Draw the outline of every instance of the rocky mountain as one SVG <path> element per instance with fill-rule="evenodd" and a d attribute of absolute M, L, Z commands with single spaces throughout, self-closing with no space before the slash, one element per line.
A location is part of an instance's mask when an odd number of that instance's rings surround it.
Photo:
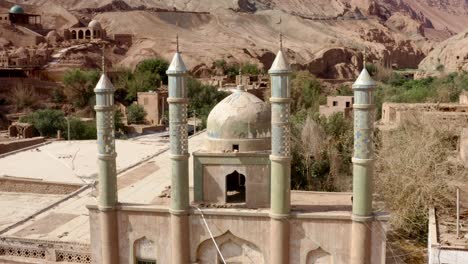
<path fill-rule="evenodd" d="M 435 47 L 419 65 L 419 69 L 423 71 L 427 75 L 433 75 L 450 72 L 459 71 L 468 71 L 468 29 L 442 42 Z"/>
<path fill-rule="evenodd" d="M 468 19 L 466 1 L 458 0 L 266 0 L 169 0 L 29 0 L 23 2 L 33 5 L 54 5 L 67 10 L 82 19 L 96 18 L 107 29 L 109 37 L 117 33 L 130 33 L 134 35 L 134 43 L 129 49 L 124 59 L 113 63 L 128 67 L 133 67 L 144 58 L 157 56 L 169 59 L 174 50 L 175 35 L 179 33 L 181 46 L 187 64 L 197 76 L 206 76 L 214 69 L 213 62 L 222 59 L 230 63 L 256 63 L 265 68 L 269 67 L 278 48 L 278 36 L 280 32 L 284 35 L 284 47 L 294 67 L 300 69 L 307 69 L 323 78 L 354 78 L 362 64 L 362 51 L 367 50 L 370 61 L 399 68 L 415 68 L 436 43 L 462 30 Z"/>

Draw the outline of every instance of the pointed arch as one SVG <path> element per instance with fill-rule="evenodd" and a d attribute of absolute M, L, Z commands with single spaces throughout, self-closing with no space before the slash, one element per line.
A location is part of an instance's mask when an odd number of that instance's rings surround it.
<path fill-rule="evenodd" d="M 135 240 L 133 244 L 133 250 L 134 262 L 137 263 L 143 260 L 149 263 L 152 261 L 156 261 L 156 246 L 153 240 L 150 240 L 144 236 L 140 238 Z"/>
<path fill-rule="evenodd" d="M 258 247 L 253 243 L 233 235 L 230 231 L 226 231 L 225 233 L 214 238 L 224 258 L 227 262 L 247 264 L 264 264 L 264 258 L 262 253 Z M 209 264 L 218 264 L 222 263 L 221 259 L 215 247 L 211 238 L 209 238 L 200 243 L 197 249 L 197 262 Z"/>
<path fill-rule="evenodd" d="M 319 247 L 317 249 L 309 251 L 306 258 L 306 264 L 333 264 L 333 258 L 331 254 Z"/>

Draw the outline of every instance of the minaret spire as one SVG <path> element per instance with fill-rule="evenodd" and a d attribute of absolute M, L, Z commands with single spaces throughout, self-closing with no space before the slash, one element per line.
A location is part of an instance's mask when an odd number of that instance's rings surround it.
<path fill-rule="evenodd" d="M 102 48 L 102 55 L 101 53 L 102 57 L 102 74 L 105 74 L 106 73 L 105 66 L 105 45 L 103 45 Z"/>
<path fill-rule="evenodd" d="M 365 47 L 363 54 L 363 69 L 367 68 L 366 67 L 366 62 L 367 64 L 366 60 L 367 54 L 367 50 Z"/>
<path fill-rule="evenodd" d="M 189 164 L 187 110 L 188 101 L 187 94 L 187 70 L 179 52 L 179 41 L 177 33 L 176 38 L 176 52 L 166 73 L 169 80 L 168 90 L 169 96 L 167 100 L 169 104 L 169 120 L 170 142 L 171 176 L 171 202 L 170 206 L 171 222 L 171 256 L 171 264 L 185 264 L 190 262 L 189 213 L 190 208 L 189 183 Z"/>
<path fill-rule="evenodd" d="M 283 55 L 282 48 L 282 34 L 280 34 L 280 48 L 272 65 L 269 71 L 271 78 L 271 96 L 270 100 L 271 106 L 271 144 L 272 148 L 270 158 L 271 179 L 270 194 L 270 242 L 270 261 L 267 263 L 276 264 L 280 264 L 289 263 L 289 247 L 290 243 L 289 230 L 290 202 L 291 162 L 290 137 L 290 87 L 289 83 L 291 72 L 289 64 Z"/>
<path fill-rule="evenodd" d="M 281 32 L 279 35 L 280 42 L 280 46 L 278 47 L 280 47 L 280 51 L 282 51 L 283 47 L 283 35 Z"/>

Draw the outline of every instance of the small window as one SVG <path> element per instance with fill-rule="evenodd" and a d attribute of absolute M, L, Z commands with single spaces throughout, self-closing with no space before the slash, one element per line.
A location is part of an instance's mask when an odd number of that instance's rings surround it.
<path fill-rule="evenodd" d="M 338 101 L 333 101 L 333 106 L 338 106 Z"/>
<path fill-rule="evenodd" d="M 148 105 L 148 98 L 144 98 L 144 105 Z"/>
<path fill-rule="evenodd" d="M 234 152 L 238 152 L 239 150 L 239 145 L 238 144 L 234 144 L 232 145 L 232 149 Z"/>
<path fill-rule="evenodd" d="M 226 175 L 226 203 L 245 203 L 246 199 L 246 189 L 245 182 L 246 184 L 246 179 L 244 175 L 239 173 L 235 170 L 234 172 L 228 175 Z"/>
<path fill-rule="evenodd" d="M 155 264 L 157 263 L 156 260 L 151 260 L 141 259 L 137 259 L 137 262 L 135 263 L 140 264 Z"/>
<path fill-rule="evenodd" d="M 347 108 L 350 107 L 350 102 L 346 102 L 346 106 Z"/>

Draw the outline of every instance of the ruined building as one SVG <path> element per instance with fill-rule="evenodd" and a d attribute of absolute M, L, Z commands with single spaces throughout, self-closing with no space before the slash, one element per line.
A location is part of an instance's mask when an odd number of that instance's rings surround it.
<path fill-rule="evenodd" d="M 51 55 L 52 51 L 46 48 L 42 49 L 29 49 L 22 47 L 15 50 L 8 50 L 0 51 L 0 68 L 14 68 L 18 69 L 33 68 L 37 68 L 45 65 L 48 61 Z"/>
<path fill-rule="evenodd" d="M 87 26 L 79 26 L 64 30 L 63 34 L 65 39 L 67 40 L 84 41 L 88 41 L 98 39 L 105 39 L 106 37 L 106 30 L 102 28 L 101 24 L 97 21 L 96 20 L 92 20 Z"/>
<path fill-rule="evenodd" d="M 36 14 L 26 13 L 22 7 L 18 5 L 14 5 L 16 6 L 11 7 L 8 13 L 0 13 L 0 23 L 7 24 L 11 24 L 18 25 L 35 28 L 40 28 L 41 26 L 41 16 Z"/>
<path fill-rule="evenodd" d="M 354 97 L 352 96 L 327 96 L 327 104 L 325 105 L 320 105 L 319 109 L 319 113 L 324 116 L 328 117 L 336 113 L 342 113 L 344 117 L 351 117 L 352 113 L 352 106 L 354 103 Z"/>
<path fill-rule="evenodd" d="M 164 123 L 165 118 L 165 114 L 168 108 L 167 102 L 167 98 L 168 94 L 167 89 L 159 89 L 155 91 L 145 92 L 137 92 L 137 98 L 138 104 L 142 106 L 145 110 L 147 114 L 146 116 L 146 120 L 148 124 L 155 125 L 159 125 Z"/>

